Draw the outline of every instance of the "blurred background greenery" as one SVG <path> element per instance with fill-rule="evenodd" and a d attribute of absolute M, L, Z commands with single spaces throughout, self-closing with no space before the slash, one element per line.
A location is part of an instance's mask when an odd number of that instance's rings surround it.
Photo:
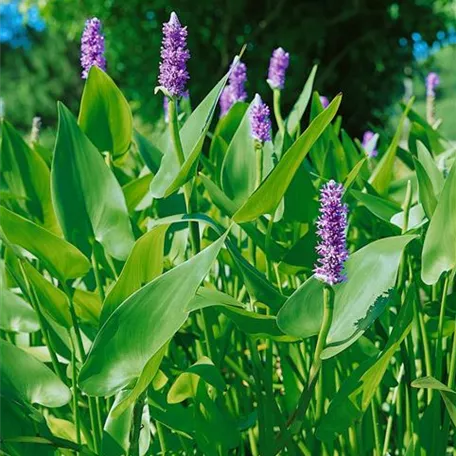
<path fill-rule="evenodd" d="M 1 28 L 1 99 L 5 116 L 23 131 L 29 130 L 33 116 L 41 116 L 45 127 L 54 130 L 56 122 L 56 100 L 61 100 L 76 113 L 83 86 L 80 76 L 79 43 L 86 18 L 96 16 L 102 20 L 106 39 L 108 71 L 131 102 L 137 123 L 147 126 L 162 116 L 162 96 L 153 94 L 157 79 L 162 23 L 168 20 L 170 12 L 175 10 L 189 31 L 189 47 L 192 57 L 189 63 L 191 100 L 196 105 L 227 69 L 234 55 L 247 43 L 247 48 L 243 58 L 248 68 L 248 92 L 251 97 L 256 91 L 271 103 L 271 93 L 265 82 L 270 54 L 274 48 L 281 46 L 290 52 L 291 58 L 283 100 L 286 109 L 290 107 L 298 95 L 313 64 L 319 63 L 315 89 L 329 98 L 342 91 L 344 95 L 341 111 L 346 129 L 354 136 L 360 137 L 366 128 L 384 130 L 386 124 L 392 128 L 400 99 L 412 92 L 417 98 L 415 108 L 424 114 L 424 78 L 428 71 L 437 71 L 441 77 L 437 103 L 437 115 L 444 118 L 443 131 L 450 139 L 456 139 L 456 29 L 456 2 L 452 0 L 276 0 L 125 0 L 1 0 L 0 8 Z"/>

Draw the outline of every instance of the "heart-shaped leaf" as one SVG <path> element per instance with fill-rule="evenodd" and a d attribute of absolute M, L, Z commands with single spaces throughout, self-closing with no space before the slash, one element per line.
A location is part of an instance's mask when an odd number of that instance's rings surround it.
<path fill-rule="evenodd" d="M 81 101 L 81 105 L 78 120 L 81 129 L 98 149 L 100 152 L 109 151 L 115 158 L 122 155 L 128 151 L 132 139 L 133 129 L 133 123 L 132 114 L 128 102 L 108 74 L 93 64 L 90 70 L 85 85 Z"/>
<path fill-rule="evenodd" d="M 384 310 L 392 296 L 391 292 L 394 286 L 400 261 L 405 247 L 417 236 L 408 235 L 386 238 L 373 242 L 351 255 L 346 264 L 347 281 L 334 286 L 335 296 L 333 321 L 327 339 L 327 346 L 322 355 L 323 359 L 331 357 L 344 350 L 358 339 L 380 314 Z M 321 326 L 323 311 L 323 283 L 312 276 L 287 300 L 278 314 L 277 321 L 279 328 L 285 333 L 293 336 L 305 338 L 318 334 Z"/>
<path fill-rule="evenodd" d="M 74 117 L 64 105 L 59 102 L 58 106 L 59 116 L 59 123 L 51 176 L 52 180 L 52 193 L 57 215 L 67 240 L 78 247 L 85 255 L 90 255 L 92 249 L 90 241 L 94 239 L 100 243 L 108 254 L 120 260 L 125 260 L 133 245 L 134 240 L 124 196 L 120 186 L 110 169 L 106 165 L 100 153 L 78 126 Z"/>

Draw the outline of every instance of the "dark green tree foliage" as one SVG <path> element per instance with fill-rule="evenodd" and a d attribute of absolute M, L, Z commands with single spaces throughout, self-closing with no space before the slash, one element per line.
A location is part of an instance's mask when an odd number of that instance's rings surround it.
<path fill-rule="evenodd" d="M 246 42 L 247 48 L 244 59 L 248 66 L 249 96 L 259 91 L 269 103 L 270 92 L 265 82 L 270 54 L 274 48 L 281 46 L 291 53 L 291 61 L 285 90 L 282 97 L 285 108 L 290 107 L 314 63 L 320 63 L 317 90 L 331 98 L 341 91 L 346 95 L 341 109 L 347 129 L 357 136 L 369 125 L 384 122 L 388 115 L 387 109 L 403 92 L 403 68 L 412 63 L 411 49 L 399 47 L 399 37 L 409 37 L 412 32 L 419 30 L 423 37 L 430 40 L 445 21 L 444 14 L 434 11 L 437 3 L 430 0 L 397 2 L 390 0 L 343 0 L 337 2 L 329 0 L 260 0 L 256 1 L 234 0 L 189 1 L 139 0 L 121 1 L 82 0 L 78 3 L 68 0 L 50 0 L 43 13 L 49 20 L 49 28 L 67 36 L 68 42 L 52 35 L 35 44 L 33 51 L 13 58 L 8 48 L 2 58 L 4 90 L 10 92 L 17 84 L 16 74 L 20 71 L 23 82 L 9 97 L 19 97 L 22 109 L 13 109 L 21 118 L 11 120 L 19 124 L 36 113 L 46 116 L 56 116 L 55 107 L 48 98 L 49 93 L 71 105 L 78 99 L 82 85 L 74 82 L 79 75 L 78 49 L 80 36 L 86 17 L 97 16 L 103 21 L 107 47 L 108 71 L 134 105 L 132 109 L 146 121 L 157 118 L 162 113 L 162 98 L 152 94 L 156 85 L 162 23 L 167 20 L 171 11 L 176 10 L 189 31 L 189 45 L 192 55 L 189 65 L 191 79 L 189 87 L 193 101 L 197 103 L 228 67 L 232 58 Z"/>

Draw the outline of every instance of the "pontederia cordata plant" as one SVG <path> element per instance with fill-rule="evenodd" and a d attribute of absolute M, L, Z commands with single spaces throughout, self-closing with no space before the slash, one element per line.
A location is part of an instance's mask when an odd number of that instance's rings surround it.
<path fill-rule="evenodd" d="M 255 94 L 256 81 L 247 79 L 248 54 L 235 56 L 225 75 L 192 111 L 187 29 L 174 12 L 164 27 L 157 95 L 164 98 L 164 112 L 153 139 L 135 130 L 130 105 L 109 75 L 100 19 L 88 19 L 81 41 L 81 60 L 84 89 L 78 116 L 58 102 L 59 119 L 54 150 L 49 152 L 40 142 L 40 121 L 34 120 L 32 133 L 25 141 L 7 120 L 2 120 L 0 236 L 0 334 L 1 452 L 8 455 L 259 455 L 446 455 L 455 452 L 456 368 L 456 148 L 439 133 L 436 106 L 438 76 L 431 72 L 427 79 L 427 120 L 413 111 L 413 99 L 405 106 L 390 144 L 380 130 L 366 132 L 361 140 L 351 138 L 338 114 L 341 94 L 330 101 L 313 90 L 317 67 L 311 69 L 293 108 L 286 114 L 279 98 L 292 72 L 294 57 L 280 47 L 274 50 L 264 76 L 273 93 Z"/>

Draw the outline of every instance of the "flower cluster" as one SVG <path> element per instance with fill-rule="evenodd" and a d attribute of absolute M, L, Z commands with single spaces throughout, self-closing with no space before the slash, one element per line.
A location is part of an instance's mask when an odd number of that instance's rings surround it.
<path fill-rule="evenodd" d="M 95 17 L 86 21 L 85 28 L 81 40 L 81 55 L 80 60 L 83 71 L 82 72 L 82 78 L 87 79 L 89 71 L 92 66 L 96 66 L 106 72 L 106 60 L 104 56 L 105 48 L 104 36 L 101 32 L 101 21 Z"/>
<path fill-rule="evenodd" d="M 317 223 L 317 234 L 320 238 L 320 242 L 316 248 L 319 257 L 318 261 L 319 265 L 314 268 L 315 277 L 329 285 L 334 285 L 347 279 L 343 273 L 344 264 L 348 256 L 346 244 L 347 213 L 348 209 L 346 204 L 342 203 L 343 185 L 331 180 L 322 187 L 320 197 L 320 213 Z"/>
<path fill-rule="evenodd" d="M 270 111 L 268 106 L 261 99 L 260 95 L 256 94 L 250 112 L 251 134 L 254 139 L 259 141 L 263 143 L 271 140 L 271 128 Z"/>
<path fill-rule="evenodd" d="M 435 89 L 440 83 L 440 79 L 437 73 L 433 72 L 431 72 L 427 75 L 426 80 L 426 93 L 428 97 L 435 97 L 436 93 L 435 94 Z"/>
<path fill-rule="evenodd" d="M 378 151 L 376 148 L 377 141 L 373 139 L 375 135 L 374 132 L 368 130 L 364 132 L 362 141 L 362 145 L 366 152 L 369 157 L 372 158 L 376 157 L 378 155 Z"/>
<path fill-rule="evenodd" d="M 236 63 L 233 63 L 234 67 L 232 65 L 228 85 L 224 89 L 221 95 L 220 100 L 221 117 L 223 117 L 229 110 L 233 104 L 247 100 L 247 94 L 245 89 L 245 85 L 247 78 L 247 69 L 245 64 L 240 61 Z"/>
<path fill-rule="evenodd" d="M 277 89 L 281 90 L 284 88 L 285 80 L 285 74 L 287 69 L 289 65 L 289 53 L 285 52 L 283 48 L 279 47 L 273 51 L 270 62 L 267 81 L 272 89 Z"/>
<path fill-rule="evenodd" d="M 169 22 L 163 25 L 163 36 L 161 52 L 161 61 L 159 71 L 159 84 L 168 92 L 170 96 L 182 96 L 185 91 L 185 87 L 188 80 L 189 76 L 186 66 L 186 62 L 190 58 L 190 54 L 187 48 L 187 28 L 181 26 L 180 22 L 175 12 L 171 13 Z"/>

